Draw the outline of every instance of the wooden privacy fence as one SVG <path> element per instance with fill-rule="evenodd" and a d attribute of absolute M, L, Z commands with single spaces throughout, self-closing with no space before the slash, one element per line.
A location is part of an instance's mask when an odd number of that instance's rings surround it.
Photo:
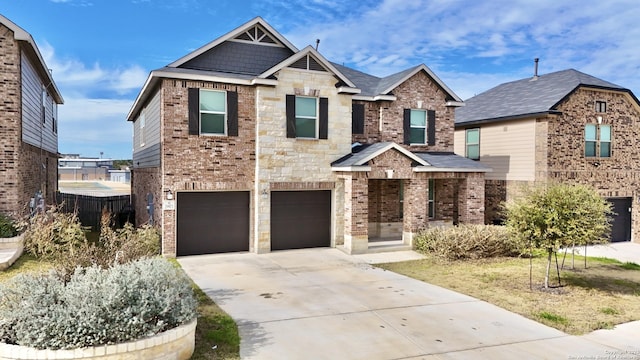
<path fill-rule="evenodd" d="M 57 192 L 56 201 L 60 205 L 63 212 L 77 212 L 79 220 L 83 226 L 91 227 L 94 230 L 99 230 L 102 211 L 105 209 L 112 215 L 117 225 L 121 227 L 127 221 L 133 222 L 134 214 L 131 206 L 130 195 L 124 195 L 101 197 Z"/>

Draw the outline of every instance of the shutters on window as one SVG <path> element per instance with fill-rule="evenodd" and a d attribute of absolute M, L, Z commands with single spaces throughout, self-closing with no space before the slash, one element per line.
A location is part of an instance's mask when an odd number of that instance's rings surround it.
<path fill-rule="evenodd" d="M 364 104 L 352 104 L 352 134 L 364 134 Z"/>
<path fill-rule="evenodd" d="M 319 139 L 328 139 L 328 98 L 319 98 L 319 119 L 318 130 L 319 134 L 318 135 Z"/>
<path fill-rule="evenodd" d="M 435 145 L 435 138 L 436 132 L 435 125 L 436 121 L 435 110 L 427 110 L 427 143 L 430 147 L 431 146 Z"/>

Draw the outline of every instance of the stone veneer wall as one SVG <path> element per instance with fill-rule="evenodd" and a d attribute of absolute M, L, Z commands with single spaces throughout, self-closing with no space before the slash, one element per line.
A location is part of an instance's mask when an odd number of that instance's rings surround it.
<path fill-rule="evenodd" d="M 256 122 L 255 99 L 256 91 L 254 87 L 210 82 L 163 79 L 161 89 L 162 139 L 163 143 L 161 151 L 162 179 L 161 195 L 170 189 L 175 193 L 183 191 L 252 191 L 255 172 L 255 142 Z M 207 136 L 189 135 L 188 130 L 188 88 L 202 88 L 238 92 L 238 136 Z M 176 248 L 175 221 L 175 210 L 162 210 L 163 254 L 168 255 L 175 255 Z M 164 199 L 160 196 L 159 206 Z"/>
<path fill-rule="evenodd" d="M 260 253 L 270 251 L 270 196 L 260 195 L 265 192 L 269 195 L 272 190 L 320 190 L 328 185 L 314 186 L 318 183 L 331 183 L 334 208 L 332 223 L 332 245 L 342 241 L 336 228 L 339 218 L 343 216 L 343 208 L 336 206 L 344 201 L 339 198 L 342 194 L 335 190 L 337 177 L 332 171 L 330 163 L 351 152 L 351 96 L 338 94 L 335 86 L 336 80 L 331 73 L 284 68 L 277 73 L 278 83 L 276 87 L 259 87 L 256 91 L 257 99 L 257 154 L 256 179 L 254 191 L 255 213 L 256 224 L 255 228 L 255 250 Z M 328 98 L 328 139 L 299 139 L 286 137 L 286 95 L 304 94 L 306 93 Z"/>

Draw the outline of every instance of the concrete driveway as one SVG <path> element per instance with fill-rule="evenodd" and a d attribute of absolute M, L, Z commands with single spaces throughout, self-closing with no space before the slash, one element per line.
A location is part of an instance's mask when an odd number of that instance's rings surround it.
<path fill-rule="evenodd" d="M 589 338 L 571 336 L 479 300 L 368 265 L 366 258 L 347 255 L 336 249 L 310 249 L 306 250 L 282 251 L 259 255 L 250 253 L 183 257 L 178 260 L 188 274 L 215 302 L 237 321 L 241 338 L 241 358 L 249 359 L 515 359 L 625 358 L 630 359 L 640 358 L 640 350 L 635 340 L 640 330 L 640 323 L 633 323 L 616 334 L 617 341 L 611 341 L 613 333 L 601 332 Z"/>

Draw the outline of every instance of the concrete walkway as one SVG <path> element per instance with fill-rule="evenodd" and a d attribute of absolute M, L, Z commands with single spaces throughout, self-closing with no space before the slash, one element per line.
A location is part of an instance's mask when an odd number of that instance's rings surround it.
<path fill-rule="evenodd" d="M 547 359 L 609 358 L 640 359 L 640 347 L 637 340 L 640 329 L 640 322 L 594 333 L 580 337 L 572 336 L 479 300 L 369 265 L 388 255 L 349 256 L 336 249 L 311 249 L 279 252 L 259 255 L 250 253 L 183 257 L 178 260 L 188 274 L 217 304 L 237 321 L 241 338 L 241 358 L 246 359 Z M 402 259 L 402 254 L 393 254 L 397 261 Z M 420 256 L 413 252 L 407 252 L 407 256 Z"/>

